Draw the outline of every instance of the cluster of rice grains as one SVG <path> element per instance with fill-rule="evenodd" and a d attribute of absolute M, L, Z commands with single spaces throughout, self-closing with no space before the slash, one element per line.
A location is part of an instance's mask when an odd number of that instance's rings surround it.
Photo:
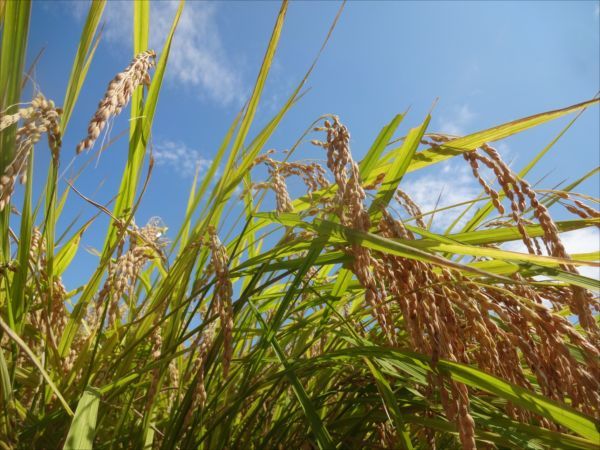
<path fill-rule="evenodd" d="M 111 117 L 118 115 L 121 111 L 129 102 L 136 88 L 143 84 L 149 87 L 150 83 L 149 71 L 155 64 L 156 54 L 151 49 L 138 54 L 127 68 L 116 76 L 109 84 L 106 92 L 88 126 L 88 135 L 78 145 L 76 149 L 78 154 L 85 150 L 91 148 L 97 139 Z"/>
<path fill-rule="evenodd" d="M 213 299 L 213 308 L 216 308 L 218 315 L 220 319 L 223 332 L 223 377 L 227 378 L 231 361 L 233 349 L 232 346 L 233 321 L 232 294 L 232 283 L 230 278 L 228 269 L 229 259 L 226 248 L 220 241 L 213 227 L 209 227 L 209 237 L 208 246 L 211 252 L 211 264 L 215 274 L 215 283 Z"/>
<path fill-rule="evenodd" d="M 21 126 L 16 129 L 15 149 L 12 158 L 0 176 L 0 212 L 8 204 L 14 191 L 16 181 L 19 177 L 21 182 L 25 183 L 29 155 L 43 133 L 47 134 L 48 142 L 54 162 L 58 162 L 61 145 L 60 116 L 63 110 L 56 107 L 53 101 L 45 98 L 42 94 L 38 94 L 31 102 L 12 114 L 6 114 L 0 113 L 0 132 L 20 122 Z M 143 84 L 149 87 L 150 81 L 150 70 L 155 64 L 156 53 L 149 49 L 137 55 L 128 67 L 111 81 L 105 94 L 88 126 L 88 135 L 78 145 L 76 149 L 78 154 L 86 149 L 90 149 L 111 117 L 118 115 L 129 102 L 136 88 Z"/>
<path fill-rule="evenodd" d="M 0 132 L 15 125 L 15 134 L 14 149 L 7 165 L 0 177 L 0 212 L 9 204 L 18 179 L 21 183 L 26 183 L 29 159 L 35 145 L 39 142 L 43 134 L 47 135 L 48 144 L 54 163 L 58 162 L 62 142 L 61 138 L 60 123 L 61 109 L 56 107 L 53 101 L 46 98 L 39 92 L 30 103 L 26 104 L 13 114 L 0 115 Z M 55 276 L 51 278 L 47 273 L 46 250 L 45 240 L 39 230 L 34 226 L 29 243 L 29 276 L 33 281 L 30 296 L 25 298 L 27 304 L 25 321 L 35 329 L 38 333 L 28 335 L 26 340 L 31 349 L 41 350 L 44 339 L 55 351 L 68 318 L 68 313 L 65 307 L 66 290 L 60 277 Z M 7 267 L 14 273 L 20 269 L 11 261 Z M 69 369 L 69 357 L 61 361 L 65 371 Z M 24 365 L 29 365 L 29 360 L 23 355 L 19 356 Z M 4 335 L 2 345 L 6 344 L 6 335 Z"/>
<path fill-rule="evenodd" d="M 13 193 L 17 177 L 23 183 L 25 182 L 29 157 L 34 145 L 39 141 L 43 133 L 47 134 L 48 142 L 54 161 L 58 160 L 61 144 L 60 119 L 61 109 L 55 107 L 54 102 L 45 98 L 42 94 L 38 94 L 26 107 L 19 109 L 17 113 L 6 115 L 0 115 L 0 131 L 21 122 L 21 126 L 16 129 L 15 149 L 11 160 L 0 177 L 0 212 L 8 204 Z"/>
<path fill-rule="evenodd" d="M 573 199 L 573 196 L 579 195 L 574 193 L 570 194 L 565 192 L 557 191 L 553 191 L 556 195 L 562 199 L 561 203 L 567 210 L 573 214 L 577 215 L 583 219 L 595 219 L 600 218 L 600 211 L 591 207 L 587 205 L 582 201 L 577 199 Z M 572 202 L 572 205 L 563 201 L 568 200 Z M 600 223 L 595 226 L 600 227 Z"/>
<path fill-rule="evenodd" d="M 233 291 L 231 279 L 229 272 L 229 258 L 226 247 L 219 240 L 216 230 L 212 225 L 208 227 L 208 238 L 202 242 L 209 250 L 211 255 L 210 264 L 206 271 L 213 273 L 215 279 L 213 291 L 213 299 L 209 311 L 202 315 L 201 321 L 204 325 L 202 331 L 197 334 L 190 347 L 194 355 L 191 368 L 188 372 L 192 394 L 192 401 L 191 406 L 187 411 L 183 424 L 185 429 L 191 424 L 195 411 L 199 408 L 203 408 L 207 399 L 207 394 L 205 384 L 205 367 L 209 351 L 215 342 L 216 323 L 216 317 L 219 317 L 223 338 L 223 354 L 222 367 L 223 379 L 228 377 L 233 351 L 233 333 L 234 321 L 232 299 Z"/>
<path fill-rule="evenodd" d="M 253 167 L 263 162 L 268 168 L 268 172 L 270 176 L 270 182 L 255 183 L 250 187 L 255 190 L 262 189 L 270 189 L 275 193 L 276 203 L 276 210 L 279 212 L 289 212 L 293 210 L 292 201 L 288 191 L 286 179 L 292 176 L 296 176 L 300 178 L 307 187 L 307 195 L 312 198 L 313 193 L 319 190 L 328 187 L 329 183 L 325 176 L 325 171 L 321 165 L 316 162 L 307 163 L 280 161 L 274 160 L 271 156 L 275 150 L 270 150 L 265 154 L 260 156 L 253 162 L 252 167 Z"/>
<path fill-rule="evenodd" d="M 340 123 L 337 117 L 333 117 L 331 122 L 326 120 L 323 127 L 316 128 L 320 131 L 326 131 L 327 138 L 325 142 L 314 140 L 313 144 L 323 147 L 327 152 L 327 166 L 333 174 L 338 189 L 332 204 L 337 206 L 335 210 L 342 224 L 356 230 L 368 232 L 371 225 L 369 214 L 364 204 L 366 195 L 361 183 L 358 165 L 352 158 L 349 146 L 350 135 L 346 127 Z M 372 255 L 371 251 L 357 243 L 353 243 L 351 248 L 343 249 L 353 257 L 353 264 L 352 269 L 365 291 L 365 298 L 389 342 L 394 345 L 396 339 L 392 316 L 386 301 L 386 289 L 375 275 L 382 267 L 379 260 Z"/>
<path fill-rule="evenodd" d="M 523 276 L 515 276 L 515 284 L 478 284 L 456 270 L 369 250 L 357 243 L 342 249 L 353 257 L 352 270 L 365 291 L 365 298 L 388 343 L 400 346 L 404 345 L 430 356 L 434 367 L 439 359 L 471 364 L 525 388 L 532 389 L 528 377 L 533 373 L 545 396 L 570 404 L 582 412 L 598 417 L 600 371 L 598 364 L 598 327 L 591 312 L 598 309 L 597 299 L 588 291 L 574 286 L 535 286 L 523 283 Z M 569 259 L 561 240 L 556 225 L 530 185 L 515 175 L 492 147 L 483 144 L 480 150 L 463 153 L 465 158 L 501 216 L 505 213 L 501 198 L 506 197 L 511 209 L 509 219 L 516 225 L 529 252 L 542 255 L 541 244 L 528 235 L 526 227 L 531 221 L 522 217 L 531 210 L 543 230 L 542 242 L 549 255 Z M 327 151 L 327 166 L 333 174 L 338 189 L 333 200 L 334 211 L 343 225 L 361 231 L 374 231 L 387 238 L 413 240 L 416 236 L 384 209 L 378 223 L 371 223 L 365 204 L 365 191 L 361 184 L 359 170 L 350 153 L 348 129 L 334 117 L 315 130 L 326 132 L 326 141 L 312 141 Z M 438 395 L 448 419 L 457 422 L 461 443 L 466 450 L 475 448 L 475 424 L 470 412 L 470 400 L 467 386 L 447 379 L 434 370 L 424 393 L 429 396 Z M 419 227 L 426 228 L 419 208 L 405 192 L 397 190 L 395 199 L 417 223 Z M 577 315 L 584 330 L 581 334 L 565 317 L 551 312 L 543 302 L 550 302 L 558 311 L 567 307 Z M 492 170 L 502 190 L 500 195 L 479 174 L 480 163 Z M 510 417 L 525 422 L 533 419 L 530 413 L 508 403 L 506 410 Z M 599 216 L 596 211 L 577 200 L 571 208 L 577 208 L 577 214 L 586 218 Z M 576 358 L 569 349 L 570 344 L 582 349 L 583 359 Z M 439 145 L 448 139 L 444 136 L 432 135 L 433 145 Z M 537 417 L 539 424 L 557 430 L 557 425 Z M 423 431 L 431 446 L 436 446 L 433 434 L 429 431 Z M 399 332 L 408 335 L 409 343 L 399 342 Z M 564 270 L 575 272 L 575 267 L 565 262 Z M 384 179 L 380 175 L 374 184 L 380 184 Z"/>
<path fill-rule="evenodd" d="M 21 126 L 17 128 L 14 155 L 0 177 L 0 211 L 7 205 L 14 190 L 16 180 L 20 177 L 21 183 L 25 181 L 28 158 L 33 147 L 40 139 L 43 133 L 47 134 L 49 146 L 54 160 L 58 160 L 61 143 L 60 121 L 61 109 L 55 107 L 54 102 L 45 98 L 42 94 L 38 94 L 30 103 L 13 114 L 0 114 L 0 131 L 21 122 Z M 88 135 L 77 147 L 77 153 L 92 147 L 110 117 L 118 115 L 128 103 L 136 87 L 142 84 L 149 85 L 150 81 L 149 71 L 154 65 L 156 54 L 150 50 L 141 53 L 135 57 L 132 63 L 112 80 L 88 127 Z"/>
<path fill-rule="evenodd" d="M 149 260 L 156 258 L 164 258 L 163 247 L 167 244 L 162 237 L 164 230 L 159 218 L 153 218 L 143 227 L 138 227 L 134 224 L 123 231 L 123 237 L 117 249 L 117 255 L 114 262 L 109 263 L 108 273 L 103 286 L 96 296 L 94 304 L 90 309 L 88 316 L 88 322 L 91 328 L 103 327 L 102 317 L 106 315 L 109 328 L 119 324 L 124 315 L 127 305 L 120 301 L 128 294 L 133 296 L 136 283 L 140 272 Z M 125 237 L 128 237 L 129 245 L 125 251 Z M 119 222 L 114 226 L 121 227 Z"/>
<path fill-rule="evenodd" d="M 38 229 L 34 228 L 32 236 L 29 255 L 30 259 L 30 266 L 33 270 L 33 274 L 38 280 L 39 290 L 34 293 L 33 300 L 28 313 L 30 317 L 29 321 L 52 346 L 55 351 L 68 320 L 68 313 L 64 304 L 67 293 L 60 277 L 56 277 L 52 282 L 52 286 L 49 285 L 49 278 L 46 271 L 46 246 L 44 238 Z M 66 358 L 63 364 L 66 373 L 70 367 L 70 358 Z M 42 343 L 41 339 L 36 342 L 31 342 L 34 348 L 40 349 Z"/>
<path fill-rule="evenodd" d="M 29 250 L 30 286 L 26 291 L 28 295 L 25 299 L 26 303 L 23 320 L 30 332 L 23 334 L 23 340 L 35 354 L 40 355 L 44 353 L 48 347 L 52 349 L 53 354 L 58 355 L 58 345 L 65 329 L 69 318 L 69 313 L 65 305 L 67 292 L 60 276 L 50 277 L 47 272 L 47 248 L 45 239 L 39 229 L 33 227 Z M 34 389 L 22 389 L 19 400 L 22 405 L 27 408 L 31 407 L 38 391 Z M 59 369 L 63 374 L 68 374 L 72 367 L 73 355 L 69 354 L 59 360 Z M 35 367 L 25 353 L 19 353 L 17 360 L 19 367 L 35 371 Z M 8 353 L 11 348 L 11 341 L 5 332 L 0 340 L 0 351 Z M 14 420 L 24 419 L 20 412 L 13 410 Z M 0 432 L 0 441 L 5 437 Z M 12 270 L 17 271 L 19 267 L 15 266 Z M 56 397 L 51 397 L 54 402 Z"/>
<path fill-rule="evenodd" d="M 216 325 L 214 321 L 201 333 L 198 333 L 192 345 L 192 349 L 196 352 L 189 373 L 191 380 L 190 386 L 193 390 L 192 401 L 191 406 L 188 410 L 184 419 L 184 429 L 189 426 L 193 418 L 194 412 L 199 408 L 203 408 L 207 399 L 207 394 L 205 384 L 205 367 L 209 351 L 213 343 Z"/>

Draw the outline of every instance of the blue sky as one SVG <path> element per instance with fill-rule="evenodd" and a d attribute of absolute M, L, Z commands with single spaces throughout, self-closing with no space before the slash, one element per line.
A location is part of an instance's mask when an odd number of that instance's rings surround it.
<path fill-rule="evenodd" d="M 600 37 L 599 2 L 349 2 L 308 84 L 311 89 L 289 115 L 268 145 L 279 150 L 290 147 L 312 121 L 325 112 L 338 114 L 351 131 L 353 152 L 358 160 L 383 126 L 397 113 L 411 108 L 402 130 L 421 122 L 437 98 L 430 130 L 464 135 L 510 120 L 590 99 L 600 90 Z M 175 230 L 182 217 L 195 166 L 205 167 L 252 87 L 279 8 L 278 2 L 188 2 L 175 41 L 152 132 L 157 166 L 137 220 L 143 224 L 150 216 L 159 216 Z M 339 7 L 339 2 L 293 2 L 290 6 L 276 59 L 258 113 L 255 130 L 270 119 L 304 74 L 318 50 Z M 87 9 L 86 1 L 48 2 L 34 2 L 27 60 L 31 61 L 41 48 L 45 49 L 33 77 L 45 95 L 61 103 Z M 109 1 L 104 18 L 105 31 L 64 140 L 62 166 L 66 168 L 108 83 L 132 58 L 131 36 L 132 8 L 129 2 Z M 587 111 L 529 176 L 531 182 L 546 176 L 541 186 L 549 188 L 560 182 L 575 179 L 600 164 L 599 107 Z M 429 172 L 411 174 L 403 185 L 427 210 L 443 189 L 442 205 L 472 199 L 481 192 L 461 158 Z M 82 192 L 100 202 L 108 201 L 116 191 L 127 153 L 127 142 L 120 140 L 89 166 L 76 185 Z M 560 131 L 569 119 L 556 121 L 500 143 L 498 149 L 519 170 Z M 151 10 L 152 44 L 158 52 L 177 5 L 156 1 Z M 63 227 L 80 211 L 86 219 L 93 212 L 74 196 L 66 213 Z M 85 238 L 89 247 L 100 246 L 107 222 L 101 219 Z M 128 111 L 114 121 L 110 137 L 114 137 L 128 126 Z M 578 191 L 599 197 L 598 178 L 583 183 Z M 589 239 L 598 242 L 598 232 L 588 230 L 571 239 L 573 247 Z M 318 149 L 306 144 L 296 153 L 303 158 L 323 158 Z M 49 157 L 40 153 L 36 160 L 40 186 Z M 93 267 L 95 257 L 83 254 L 80 268 Z M 78 168 L 87 157 L 79 157 L 71 167 Z"/>

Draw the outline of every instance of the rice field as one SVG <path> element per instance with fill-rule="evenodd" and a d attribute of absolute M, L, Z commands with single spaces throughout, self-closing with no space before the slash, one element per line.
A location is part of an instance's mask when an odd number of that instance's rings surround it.
<path fill-rule="evenodd" d="M 32 98 L 24 98 L 26 44 L 32 4 L 28 1 L 0 2 L 0 235 L 0 448 L 5 449 L 363 449 L 597 449 L 599 444 L 600 356 L 598 281 L 580 274 L 581 267 L 599 267 L 598 247 L 581 254 L 568 254 L 560 234 L 600 225 L 599 200 L 576 192 L 580 183 L 599 174 L 596 167 L 561 189 L 533 186 L 526 177 L 538 160 L 537 156 L 517 174 L 498 151 L 497 142 L 569 114 L 574 117 L 561 134 L 588 108 L 597 108 L 598 98 L 507 122 L 462 137 L 432 130 L 430 114 L 412 129 L 402 123 L 408 113 L 396 115 L 380 131 L 363 159 L 355 159 L 343 113 L 308 118 L 305 134 L 290 138 L 289 151 L 269 148 L 269 140 L 289 110 L 303 95 L 312 67 L 263 129 L 253 123 L 284 25 L 288 4 L 283 1 L 250 97 L 228 130 L 209 167 L 194 179 L 179 228 L 166 227 L 159 219 L 137 224 L 136 213 L 153 178 L 152 128 L 173 37 L 185 8 L 182 0 L 163 48 L 149 49 L 149 1 L 134 2 L 134 55 L 111 80 L 76 149 L 61 145 L 76 102 L 86 94 L 84 84 L 98 42 L 105 1 L 91 2 L 63 100 L 46 98 L 40 85 Z M 466 166 L 482 190 L 476 199 L 453 207 L 463 212 L 445 232 L 434 226 L 439 210 L 424 210 L 403 190 L 404 175 L 433 167 L 452 158 Z M 127 161 L 114 202 L 102 205 L 77 188 L 77 178 L 61 179 L 61 164 L 75 153 L 79 159 L 101 150 L 108 123 L 129 120 Z M 63 275 L 85 245 L 87 228 L 99 216 L 110 219 L 96 268 L 76 286 L 63 284 Z M 33 166 L 39 154 L 52 154 L 41 194 L 34 191 Z M 57 223 L 69 202 L 85 202 L 85 215 L 64 230 Z M 306 161 L 296 150 L 302 145 L 313 146 L 322 156 L 321 161 Z M 504 249 L 508 242 L 521 242 L 526 251 L 520 253 Z M 241 214 L 229 216 L 231 204 L 242 202 Z M 570 220 L 554 220 L 557 210 L 571 214 Z M 292 195 L 299 184 L 304 194 Z"/>

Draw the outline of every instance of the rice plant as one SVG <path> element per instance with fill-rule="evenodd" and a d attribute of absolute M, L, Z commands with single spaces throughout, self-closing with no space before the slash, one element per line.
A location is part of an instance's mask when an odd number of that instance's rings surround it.
<path fill-rule="evenodd" d="M 579 274 L 579 266 L 598 266 L 598 248 L 576 255 L 567 254 L 560 233 L 599 225 L 598 200 L 575 192 L 580 182 L 597 174 L 598 168 L 562 189 L 536 189 L 525 179 L 537 157 L 518 174 L 503 160 L 494 143 L 549 121 L 596 106 L 598 99 L 522 118 L 465 136 L 451 136 L 431 131 L 429 114 L 418 127 L 404 130 L 402 113 L 383 127 L 362 161 L 355 160 L 342 114 L 307 119 L 305 132 L 289 143 L 289 151 L 269 148 L 269 139 L 292 106 L 300 99 L 311 70 L 262 130 L 252 126 L 284 23 L 288 2 L 282 4 L 252 94 L 232 124 L 206 173 L 194 181 L 179 229 L 171 229 L 155 219 L 142 226 L 134 218 L 152 177 L 152 126 L 173 36 L 185 5 L 181 2 L 163 49 L 148 49 L 149 2 L 134 2 L 134 60 L 111 81 L 76 150 L 61 144 L 95 51 L 105 1 L 91 3 L 63 101 L 45 98 L 42 85 L 32 98 L 22 98 L 30 2 L 1 2 L 2 52 L 0 56 L 0 403 L 0 448 L 118 449 L 123 448 L 190 449 L 367 448 L 598 449 L 600 385 L 598 281 Z M 103 129 L 128 107 L 130 112 L 129 154 L 115 202 L 104 205 L 77 189 L 77 179 L 61 179 L 59 168 L 67 152 L 82 158 L 98 148 Z M 464 214 L 443 233 L 435 225 L 437 211 L 422 210 L 403 189 L 402 180 L 406 173 L 422 170 L 451 158 L 462 159 L 482 188 L 480 196 L 458 207 Z M 86 229 L 99 215 L 111 218 L 96 269 L 76 286 L 66 286 L 61 278 L 86 240 Z M 37 153 L 50 150 L 52 156 L 43 192 L 34 196 L 33 165 Z M 67 202 L 84 200 L 87 215 L 64 230 L 56 226 Z M 301 146 L 315 146 L 321 154 L 323 164 L 296 157 Z M 520 240 L 528 251 L 520 253 L 503 249 L 501 244 Z M 556 222 L 552 208 L 565 208 L 574 218 Z M 306 185 L 306 194 L 294 199 L 289 183 Z M 244 204 L 236 220 L 228 216 L 231 204 Z"/>

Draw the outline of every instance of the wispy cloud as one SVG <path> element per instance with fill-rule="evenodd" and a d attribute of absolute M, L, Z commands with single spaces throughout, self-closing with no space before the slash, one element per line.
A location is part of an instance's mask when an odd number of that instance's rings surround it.
<path fill-rule="evenodd" d="M 450 115 L 441 115 L 439 120 L 440 126 L 440 132 L 452 135 L 462 135 L 466 134 L 465 128 L 473 119 L 475 115 L 467 104 L 456 106 Z"/>
<path fill-rule="evenodd" d="M 599 18 L 600 16 L 600 3 L 596 3 L 594 10 L 594 14 L 596 18 Z"/>
<path fill-rule="evenodd" d="M 170 70 L 169 74 L 178 81 L 196 88 L 201 94 L 206 93 L 214 100 L 224 105 L 241 102 L 243 95 L 242 82 L 237 73 L 228 59 L 222 43 L 216 19 L 217 5 L 203 2 L 188 2 L 179 22 L 169 60 Z M 154 16 L 158 19 L 151 25 L 156 27 L 151 36 L 151 45 L 158 49 L 162 47 L 163 42 L 157 42 L 168 34 L 177 6 L 177 2 L 153 2 Z"/>
<path fill-rule="evenodd" d="M 244 94 L 241 80 L 228 58 L 223 45 L 217 21 L 217 5 L 204 2 L 188 2 L 180 19 L 172 44 L 166 76 L 168 80 L 194 90 L 202 98 L 208 98 L 222 105 L 239 104 Z M 104 15 L 104 37 L 113 44 L 119 44 L 130 52 L 132 41 L 132 27 L 133 1 L 112 1 L 107 3 Z M 151 20 L 150 47 L 159 52 L 170 29 L 178 4 L 174 1 L 151 2 Z M 85 13 L 84 2 L 69 2 L 77 5 L 70 10 L 77 19 L 83 20 Z"/>
<path fill-rule="evenodd" d="M 166 140 L 160 142 L 153 150 L 153 154 L 155 161 L 158 166 L 166 166 L 177 172 L 179 176 L 189 177 L 193 176 L 196 170 L 203 171 L 207 169 L 213 161 L 210 159 L 203 158 L 197 150 L 190 148 L 182 142 L 177 142 Z"/>
<path fill-rule="evenodd" d="M 560 236 L 568 253 L 572 254 L 583 253 L 587 253 L 591 251 L 600 251 L 600 231 L 595 227 L 593 228 L 587 228 L 564 233 Z M 585 267 L 585 266 L 578 269 L 583 275 L 600 280 L 600 267 Z"/>
<path fill-rule="evenodd" d="M 445 163 L 442 170 L 416 178 L 402 184 L 401 188 L 410 195 L 413 200 L 420 206 L 423 212 L 432 211 L 437 208 L 451 206 L 463 202 L 475 199 L 481 190 L 467 166 L 454 163 Z M 435 213 L 433 225 L 438 230 L 442 230 L 451 224 L 467 206 L 463 206 Z"/>

